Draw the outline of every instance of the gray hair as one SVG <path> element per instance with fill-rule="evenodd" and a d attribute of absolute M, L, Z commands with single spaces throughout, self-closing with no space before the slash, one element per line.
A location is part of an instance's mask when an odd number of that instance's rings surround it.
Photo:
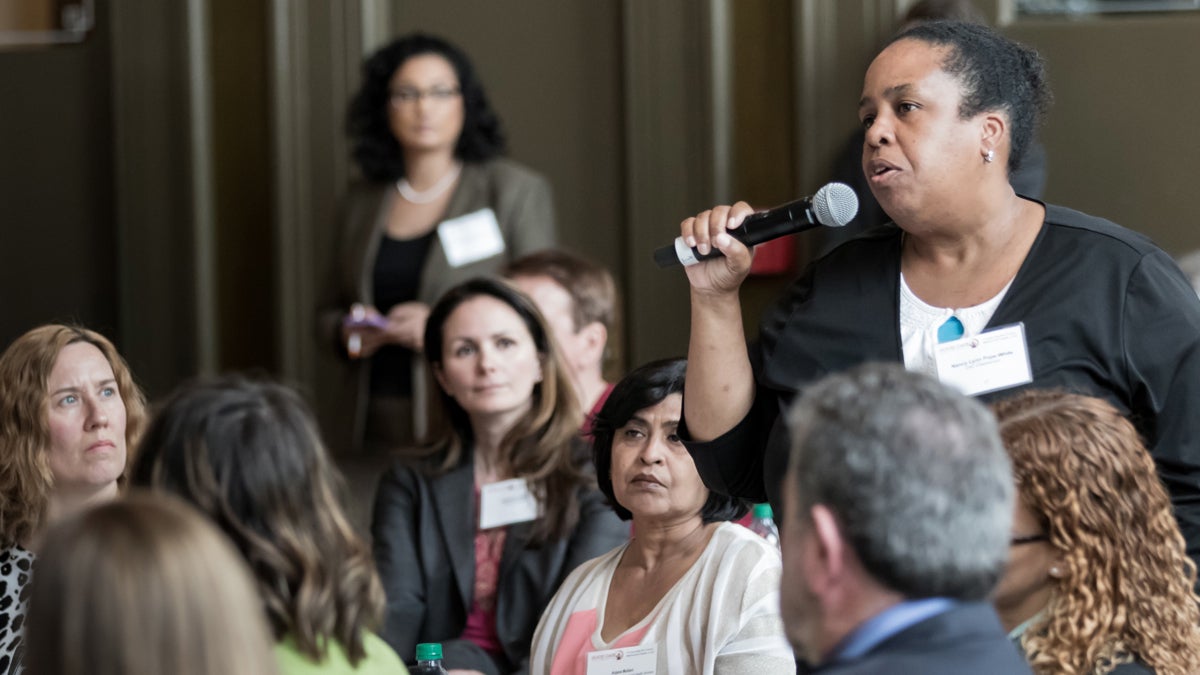
<path fill-rule="evenodd" d="M 993 416 L 984 406 L 925 376 L 908 372 L 897 364 L 867 364 L 816 383 L 794 405 L 789 416 L 792 445 L 788 480 L 796 481 L 799 510 L 789 516 L 805 518 L 815 503 L 828 507 L 867 571 L 880 583 L 910 598 L 942 596 L 971 601 L 985 598 L 1001 575 L 1006 561 L 1014 499 L 1011 468 Z"/>

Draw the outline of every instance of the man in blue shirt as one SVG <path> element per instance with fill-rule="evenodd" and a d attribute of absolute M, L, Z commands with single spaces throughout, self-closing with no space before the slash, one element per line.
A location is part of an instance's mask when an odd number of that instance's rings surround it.
<path fill-rule="evenodd" d="M 807 390 L 792 408 L 789 419 L 792 448 L 786 480 L 781 605 L 787 632 L 804 669 L 821 674 L 898 673 L 995 675 L 1031 672 L 1007 638 L 986 598 L 1000 576 L 1006 559 L 1015 494 L 1010 466 L 989 410 L 928 377 L 908 372 L 900 365 L 868 364 L 824 380 Z"/>

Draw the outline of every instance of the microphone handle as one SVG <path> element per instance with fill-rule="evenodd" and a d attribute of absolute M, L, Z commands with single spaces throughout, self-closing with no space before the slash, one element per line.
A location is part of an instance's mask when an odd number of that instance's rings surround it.
<path fill-rule="evenodd" d="M 681 255 L 686 259 L 691 259 L 695 261 L 689 264 L 695 264 L 702 261 L 724 256 L 718 249 L 712 248 L 708 254 L 700 254 L 695 247 L 689 249 L 681 243 L 681 239 L 677 238 L 677 244 L 660 247 L 654 251 L 654 261 L 659 268 L 668 268 L 684 264 L 681 259 Z"/>
<path fill-rule="evenodd" d="M 784 236 L 796 233 L 819 226 L 814 215 L 808 206 L 808 200 L 799 200 L 785 206 L 748 216 L 739 227 L 728 231 L 731 236 L 750 247 Z M 661 269 L 682 264 L 682 259 L 690 258 L 694 260 L 692 264 L 718 257 L 723 257 L 723 253 L 715 248 L 711 248 L 709 253 L 701 255 L 695 247 L 689 249 L 677 240 L 676 244 L 658 248 L 654 253 L 654 260 Z"/>
<path fill-rule="evenodd" d="M 729 231 L 733 237 L 750 247 L 775 239 L 819 226 L 815 216 L 808 207 L 808 200 L 801 200 L 775 209 L 748 216 L 738 228 Z"/>

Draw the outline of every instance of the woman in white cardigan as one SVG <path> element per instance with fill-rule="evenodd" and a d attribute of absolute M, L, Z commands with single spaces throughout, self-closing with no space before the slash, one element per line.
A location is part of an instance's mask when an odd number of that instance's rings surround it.
<path fill-rule="evenodd" d="M 532 646 L 531 673 L 573 674 L 653 667 L 656 673 L 794 673 L 795 661 L 784 637 L 778 599 L 780 562 L 778 550 L 747 530 L 728 521 L 744 515 L 747 505 L 739 500 L 710 492 L 703 484 L 678 434 L 686 360 L 677 359 L 650 363 L 632 372 L 617 385 L 595 421 L 593 450 L 599 486 L 620 518 L 633 521 L 635 535 L 628 543 L 581 565 L 562 584 L 542 617 Z"/>

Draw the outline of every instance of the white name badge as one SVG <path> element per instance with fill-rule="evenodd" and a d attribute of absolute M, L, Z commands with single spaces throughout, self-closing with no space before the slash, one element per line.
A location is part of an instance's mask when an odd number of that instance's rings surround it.
<path fill-rule="evenodd" d="M 959 389 L 969 397 L 1033 382 L 1023 324 L 1018 323 L 993 329 L 973 336 L 938 345 L 936 349 L 937 376 L 941 382 Z"/>
<path fill-rule="evenodd" d="M 657 664 L 657 645 L 651 645 L 592 652 L 588 654 L 587 675 L 655 675 Z"/>
<path fill-rule="evenodd" d="M 450 266 L 457 267 L 491 257 L 504 252 L 505 244 L 495 213 L 491 208 L 485 208 L 477 211 L 444 221 L 438 227 L 438 236 Z"/>
<path fill-rule="evenodd" d="M 535 495 L 531 492 L 525 479 L 517 478 L 484 485 L 480 490 L 480 516 L 479 525 L 480 529 L 487 529 L 534 520 L 539 516 L 539 503 Z"/>

